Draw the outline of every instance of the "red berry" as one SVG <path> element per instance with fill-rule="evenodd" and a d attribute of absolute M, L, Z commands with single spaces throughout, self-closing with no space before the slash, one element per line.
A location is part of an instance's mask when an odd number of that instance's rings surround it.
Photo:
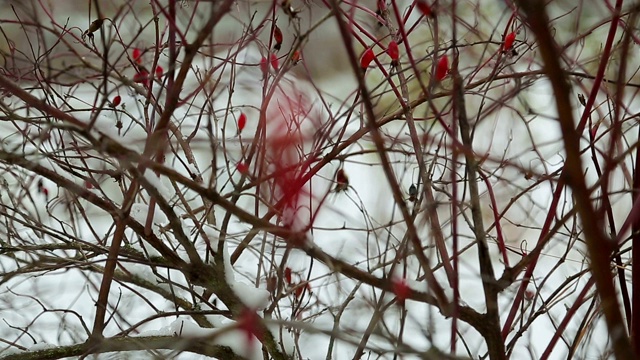
<path fill-rule="evenodd" d="M 147 81 L 149 78 L 149 72 L 146 70 L 142 70 L 133 75 L 133 82 L 139 83 L 143 83 Z"/>
<path fill-rule="evenodd" d="M 47 188 L 45 187 L 44 186 L 41 190 L 45 197 L 45 199 L 48 199 L 48 196 L 49 192 Z"/>
<path fill-rule="evenodd" d="M 247 174 L 249 169 L 247 164 L 241 162 L 236 165 L 236 169 L 242 174 Z"/>
<path fill-rule="evenodd" d="M 269 65 L 267 59 L 264 57 L 262 57 L 260 61 L 260 68 L 264 75 L 265 74 L 267 73 L 269 69 Z"/>
<path fill-rule="evenodd" d="M 437 64 L 435 76 L 437 81 L 441 81 L 446 77 L 449 72 L 449 64 L 448 57 L 445 55 L 440 58 L 440 59 Z"/>
<path fill-rule="evenodd" d="M 149 73 L 145 70 L 141 70 L 134 75 L 133 80 L 136 83 L 141 83 L 146 86 L 150 85 L 149 84 Z"/>
<path fill-rule="evenodd" d="M 243 113 L 241 113 L 238 119 L 238 132 L 241 132 L 244 128 L 246 124 L 247 118 L 246 120 L 246 115 Z"/>
<path fill-rule="evenodd" d="M 294 65 L 298 63 L 300 61 L 301 57 L 300 51 L 297 50 L 293 53 L 292 57 L 292 61 Z"/>
<path fill-rule="evenodd" d="M 140 49 L 136 48 L 134 48 L 132 52 L 132 56 L 134 61 L 139 64 L 141 63 L 141 56 L 142 54 Z"/>
<path fill-rule="evenodd" d="M 112 101 L 112 107 L 114 107 L 118 106 L 121 102 L 121 97 L 122 96 L 118 95 L 114 97 Z"/>
<path fill-rule="evenodd" d="M 396 296 L 396 300 L 400 305 L 404 304 L 405 300 L 411 296 L 412 290 L 407 284 L 405 279 L 394 279 L 393 282 L 393 291 Z"/>
<path fill-rule="evenodd" d="M 158 65 L 155 70 L 155 73 L 156 77 L 161 77 L 164 72 L 164 69 L 159 65 Z"/>
<path fill-rule="evenodd" d="M 425 1 L 427 0 L 415 0 L 414 5 L 421 11 L 423 15 L 429 17 L 433 17 L 434 15 L 430 5 Z"/>
<path fill-rule="evenodd" d="M 295 291 L 295 294 L 296 298 L 300 298 L 303 293 L 305 290 L 306 289 L 309 293 L 311 288 L 309 283 L 308 282 L 304 282 L 297 285 L 294 291 Z"/>
<path fill-rule="evenodd" d="M 377 9 L 376 14 L 379 16 L 384 13 L 387 9 L 386 3 L 385 0 L 377 0 Z"/>
<path fill-rule="evenodd" d="M 284 274 L 285 280 L 287 284 L 291 284 L 292 280 L 292 270 L 288 267 L 286 267 L 284 271 Z"/>
<path fill-rule="evenodd" d="M 387 52 L 392 61 L 392 63 L 391 61 L 392 66 L 397 66 L 398 61 L 399 57 L 399 50 L 398 45 L 396 41 L 392 40 L 389 44 L 387 48 Z"/>
<path fill-rule="evenodd" d="M 248 343 L 252 343 L 254 341 L 253 336 L 259 339 L 257 340 L 262 340 L 264 335 L 260 327 L 261 319 L 259 315 L 253 310 L 249 309 L 244 309 L 239 316 L 237 320 L 239 329 L 244 332 Z"/>
<path fill-rule="evenodd" d="M 533 300 L 535 296 L 535 294 L 532 290 L 526 289 L 524 295 L 525 295 L 525 299 L 529 301 Z"/>
<path fill-rule="evenodd" d="M 372 48 L 367 48 L 362 55 L 360 61 L 360 65 L 363 70 L 366 71 L 372 61 L 374 60 L 375 56 L 374 52 L 373 52 Z"/>
<path fill-rule="evenodd" d="M 510 51 L 513 46 L 516 36 L 515 32 L 510 32 L 512 33 L 507 34 L 504 41 L 503 46 L 503 51 Z"/>
<path fill-rule="evenodd" d="M 275 54 L 271 54 L 271 60 L 270 58 L 271 66 L 274 70 L 278 70 L 279 64 L 279 60 Z"/>
<path fill-rule="evenodd" d="M 349 181 L 347 176 L 343 169 L 339 169 L 336 174 L 336 186 L 334 191 L 338 192 L 343 191 L 347 189 L 349 185 Z"/>
<path fill-rule="evenodd" d="M 280 29 L 277 25 L 274 25 L 274 30 L 273 37 L 275 41 L 274 49 L 277 51 L 278 50 L 279 50 L 283 41 L 283 35 Z"/>

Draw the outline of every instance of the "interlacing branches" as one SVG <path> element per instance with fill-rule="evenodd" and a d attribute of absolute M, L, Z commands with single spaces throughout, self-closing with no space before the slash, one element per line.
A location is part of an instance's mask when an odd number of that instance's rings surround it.
<path fill-rule="evenodd" d="M 52 3 L 36 1 L 0 4 L 0 302 L 0 359 L 53 359 L 115 353 L 118 358 L 344 359 L 579 358 L 612 356 L 630 360 L 636 352 L 640 281 L 632 281 L 640 212 L 635 192 L 638 176 L 637 88 L 637 6 L 630 4 L 551 1 L 322 1 L 313 3 L 291 0 L 268 2 L 175 0 L 143 2 L 124 0 Z"/>

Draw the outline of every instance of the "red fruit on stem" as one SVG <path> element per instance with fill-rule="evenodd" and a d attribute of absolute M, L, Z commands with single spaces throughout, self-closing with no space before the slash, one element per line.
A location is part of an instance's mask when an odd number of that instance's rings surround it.
<path fill-rule="evenodd" d="M 396 301 L 401 305 L 403 305 L 406 299 L 410 297 L 412 292 L 411 288 L 407 284 L 405 279 L 394 279 L 392 285 L 393 291 L 396 296 Z"/>
<path fill-rule="evenodd" d="M 292 280 L 292 272 L 291 268 L 287 267 L 286 267 L 284 271 L 285 282 L 288 284 L 291 284 Z"/>
<path fill-rule="evenodd" d="M 266 288 L 269 293 L 273 293 L 275 291 L 277 284 L 277 278 L 274 276 L 268 276 L 266 280 Z"/>
<path fill-rule="evenodd" d="M 254 335 L 260 342 L 263 338 L 263 334 L 260 327 L 261 318 L 254 310 L 248 309 L 244 309 L 240 315 L 238 319 L 238 328 L 243 332 L 244 332 L 248 343 L 252 344 L 254 340 L 253 337 Z"/>
<path fill-rule="evenodd" d="M 242 174 L 247 174 L 249 169 L 247 164 L 243 163 L 245 162 L 241 162 L 236 165 L 236 169 Z"/>
<path fill-rule="evenodd" d="M 386 3 L 385 0 L 377 0 L 377 9 L 378 9 L 376 13 L 379 15 L 386 11 L 387 9 Z"/>
<path fill-rule="evenodd" d="M 516 37 L 516 33 L 514 32 L 510 32 L 512 33 L 507 34 L 504 41 L 503 46 L 503 51 L 508 51 L 512 48 Z"/>
<path fill-rule="evenodd" d="M 45 199 L 49 200 L 48 199 L 48 196 L 49 192 L 47 188 L 45 187 L 44 186 L 41 190 L 45 197 Z"/>
<path fill-rule="evenodd" d="M 121 97 L 122 96 L 118 95 L 114 97 L 112 101 L 112 107 L 114 107 L 118 106 L 121 102 Z"/>
<path fill-rule="evenodd" d="M 309 293 L 311 288 L 309 283 L 308 282 L 305 282 L 298 284 L 295 289 L 295 294 L 296 298 L 300 298 L 305 290 L 306 289 Z"/>
<path fill-rule="evenodd" d="M 264 75 L 265 74 L 267 73 L 269 69 L 269 65 L 267 60 L 266 57 L 262 57 L 260 61 L 260 68 Z"/>
<path fill-rule="evenodd" d="M 159 65 L 158 65 L 155 70 L 155 73 L 156 77 L 161 77 L 164 72 L 164 69 Z"/>
<path fill-rule="evenodd" d="M 133 80 L 136 83 L 141 83 L 146 86 L 150 85 L 149 84 L 149 73 L 145 70 L 141 70 L 134 75 Z"/>
<path fill-rule="evenodd" d="M 389 44 L 387 48 L 387 52 L 392 61 L 392 63 L 391 61 L 392 66 L 397 66 L 399 57 L 399 50 L 398 45 L 396 41 L 392 40 Z"/>
<path fill-rule="evenodd" d="M 282 32 L 278 26 L 276 25 L 274 25 L 274 30 L 273 37 L 275 41 L 274 49 L 277 51 L 280 50 L 283 40 L 283 36 Z"/>
<path fill-rule="evenodd" d="M 141 57 L 142 53 L 140 49 L 136 48 L 134 48 L 132 52 L 132 56 L 134 61 L 139 64 L 141 63 Z"/>
<path fill-rule="evenodd" d="M 424 16 L 429 17 L 434 17 L 434 13 L 431 7 L 426 1 L 427 0 L 415 0 L 414 5 L 415 3 L 415 7 L 417 7 Z"/>
<path fill-rule="evenodd" d="M 349 181 L 347 176 L 343 169 L 339 169 L 336 174 L 336 186 L 334 191 L 337 192 L 343 191 L 347 189 L 349 185 Z"/>
<path fill-rule="evenodd" d="M 274 70 L 278 70 L 279 64 L 279 60 L 277 56 L 275 54 L 271 54 L 271 60 L 270 58 L 271 66 Z"/>
<path fill-rule="evenodd" d="M 372 48 L 367 48 L 362 55 L 360 61 L 360 65 L 363 70 L 366 71 L 372 61 L 374 60 L 375 56 L 374 52 L 373 52 Z"/>
<path fill-rule="evenodd" d="M 292 61 L 294 65 L 298 63 L 300 61 L 301 57 L 300 51 L 298 50 L 297 50 L 293 53 L 292 57 Z"/>
<path fill-rule="evenodd" d="M 238 119 L 238 125 L 237 123 L 239 133 L 243 130 L 246 124 L 247 118 L 246 120 L 246 115 L 243 113 L 241 113 Z"/>
<path fill-rule="evenodd" d="M 441 81 L 448 75 L 449 71 L 449 64 L 448 57 L 445 55 L 439 59 L 436 69 L 436 71 L 435 76 L 437 81 Z"/>
<path fill-rule="evenodd" d="M 526 300 L 530 301 L 534 299 L 535 295 L 535 294 L 532 290 L 526 289 L 524 295 Z"/>

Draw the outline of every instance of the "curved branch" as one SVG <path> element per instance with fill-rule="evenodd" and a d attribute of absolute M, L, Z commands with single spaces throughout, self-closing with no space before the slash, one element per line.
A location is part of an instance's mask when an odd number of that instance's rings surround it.
<path fill-rule="evenodd" d="M 93 342 L 73 345 L 56 347 L 54 348 L 1 356 L 0 360 L 50 360 L 90 354 L 96 354 L 113 352 L 156 350 L 167 350 L 188 352 L 207 356 L 220 359 L 240 360 L 244 358 L 236 354 L 227 346 L 216 345 L 212 344 L 212 337 L 194 338 L 190 338 L 170 336 L 152 336 L 148 337 L 130 337 L 106 338 L 100 341 L 97 345 Z"/>

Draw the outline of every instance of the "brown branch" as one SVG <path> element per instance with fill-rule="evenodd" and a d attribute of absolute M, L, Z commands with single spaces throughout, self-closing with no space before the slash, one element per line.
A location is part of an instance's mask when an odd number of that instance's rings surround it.
<path fill-rule="evenodd" d="M 394 293 L 392 282 L 387 279 L 382 279 L 332 256 L 324 252 L 313 244 L 300 248 L 308 255 L 314 259 L 319 261 L 333 271 L 358 281 L 391 293 Z M 487 324 L 483 315 L 476 312 L 473 308 L 463 305 L 459 305 L 458 312 L 458 318 L 472 326 L 480 333 L 485 333 L 487 328 Z M 452 304 L 445 304 L 445 306 L 441 306 L 437 298 L 430 294 L 417 291 L 414 289 L 407 298 L 412 300 L 429 304 L 439 307 L 441 313 L 446 317 L 451 317 L 453 308 Z"/>
<path fill-rule="evenodd" d="M 189 338 L 173 336 L 129 337 L 106 338 L 95 344 L 89 342 L 81 344 L 67 346 L 63 346 L 42 350 L 25 352 L 3 356 L 0 357 L 0 360 L 51 360 L 72 357 L 78 357 L 84 354 L 96 354 L 114 352 L 139 351 L 152 350 L 165 350 L 189 352 L 219 359 L 240 360 L 244 358 L 234 353 L 229 347 L 211 344 L 214 336 L 199 338 Z"/>
<path fill-rule="evenodd" d="M 633 351 L 625 330 L 624 323 L 618 302 L 610 267 L 610 256 L 615 244 L 612 240 L 606 237 L 602 228 L 602 221 L 596 217 L 596 213 L 591 202 L 590 193 L 587 188 L 583 174 L 580 153 L 580 133 L 575 129 L 570 97 L 571 88 L 561 67 L 560 58 L 555 41 L 549 30 L 549 21 L 543 0 L 519 0 L 517 3 L 526 16 L 527 21 L 531 29 L 536 36 L 542 58 L 544 62 L 544 70 L 551 83 L 556 102 L 557 111 L 567 158 L 564 165 L 566 182 L 571 187 L 581 221 L 584 228 L 584 234 L 589 254 L 591 268 L 595 281 L 597 291 L 602 301 L 602 308 L 615 354 L 618 359 L 630 359 L 635 358 Z M 612 22 L 617 24 L 617 19 L 613 18 Z M 617 5 L 621 4 L 620 0 Z"/>
<path fill-rule="evenodd" d="M 429 264 L 429 261 L 422 250 L 422 245 L 414 223 L 408 210 L 392 168 L 387 152 L 385 150 L 384 140 L 378 128 L 380 125 L 377 123 L 369 91 L 364 80 L 364 74 L 358 63 L 348 29 L 343 18 L 337 15 L 336 18 L 344 44 L 347 48 L 347 53 L 353 70 L 357 76 L 359 90 L 362 95 L 364 106 L 366 112 L 367 126 L 366 130 L 370 133 L 381 160 L 381 165 L 391 189 L 394 200 L 399 208 L 407 226 L 407 235 L 412 245 L 416 251 L 415 253 L 420 264 L 425 274 L 425 279 L 431 290 L 434 293 L 441 311 L 447 312 L 450 305 L 444 292 L 437 280 Z M 331 0 L 331 8 L 338 14 L 340 13 L 339 5 L 336 0 Z"/>
<path fill-rule="evenodd" d="M 488 331 L 481 333 L 487 343 L 490 359 L 506 359 L 505 349 L 500 330 L 500 322 L 497 296 L 499 292 L 488 247 L 482 214 L 478 184 L 478 163 L 474 154 L 470 128 L 467 116 L 464 95 L 465 88 L 457 67 L 458 60 L 455 60 L 456 65 L 452 68 L 454 87 L 453 105 L 457 113 L 459 129 L 463 144 L 466 149 L 464 153 L 466 163 L 467 183 L 469 187 L 470 204 L 473 223 L 472 228 L 478 248 L 478 260 L 480 268 L 480 275 L 483 287 L 487 311 L 486 318 Z"/>

